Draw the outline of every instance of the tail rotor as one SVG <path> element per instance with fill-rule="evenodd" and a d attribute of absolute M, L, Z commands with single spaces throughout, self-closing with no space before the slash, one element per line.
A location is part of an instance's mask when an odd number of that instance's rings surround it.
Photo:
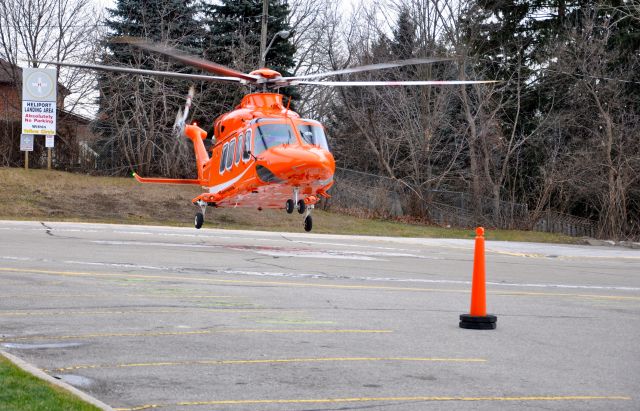
<path fill-rule="evenodd" d="M 188 92 L 185 105 L 184 110 L 179 110 L 176 116 L 173 128 L 175 134 L 179 137 L 184 136 L 184 132 L 186 123 L 194 94 L 195 94 L 195 90 L 194 86 L 191 86 Z"/>

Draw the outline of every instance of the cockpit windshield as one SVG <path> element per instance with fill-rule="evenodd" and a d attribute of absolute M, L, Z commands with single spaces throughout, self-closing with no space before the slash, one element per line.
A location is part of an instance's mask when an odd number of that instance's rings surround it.
<path fill-rule="evenodd" d="M 329 149 L 326 136 L 323 129 L 320 125 L 306 124 L 300 124 L 297 126 L 300 134 L 302 138 L 306 143 L 319 146 L 325 150 L 329 151 Z"/>
<path fill-rule="evenodd" d="M 273 147 L 284 144 L 292 144 L 296 142 L 295 135 L 290 125 L 286 124 L 264 124 L 256 127 L 255 130 L 255 141 L 254 154 L 257 155 L 270 148 Z"/>

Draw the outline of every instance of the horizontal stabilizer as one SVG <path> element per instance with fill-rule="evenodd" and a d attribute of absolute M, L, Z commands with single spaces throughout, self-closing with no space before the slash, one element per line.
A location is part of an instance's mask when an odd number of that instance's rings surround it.
<path fill-rule="evenodd" d="M 201 185 L 204 183 L 197 179 L 179 179 L 157 178 L 145 178 L 140 176 L 136 173 L 133 173 L 134 178 L 139 182 L 142 183 L 168 184 L 174 184 L 197 185 Z"/>

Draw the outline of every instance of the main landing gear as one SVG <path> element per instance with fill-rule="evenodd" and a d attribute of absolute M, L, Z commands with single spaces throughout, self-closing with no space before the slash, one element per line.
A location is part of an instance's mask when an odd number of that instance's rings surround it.
<path fill-rule="evenodd" d="M 305 231 L 310 232 L 312 229 L 313 223 L 311 215 L 311 211 L 313 210 L 315 202 L 311 202 L 316 198 L 312 196 L 308 198 L 306 203 L 304 199 L 298 199 L 298 188 L 293 188 L 293 199 L 288 199 L 285 204 L 285 209 L 288 214 L 292 214 L 295 208 L 299 214 L 304 214 L 304 227 Z"/>

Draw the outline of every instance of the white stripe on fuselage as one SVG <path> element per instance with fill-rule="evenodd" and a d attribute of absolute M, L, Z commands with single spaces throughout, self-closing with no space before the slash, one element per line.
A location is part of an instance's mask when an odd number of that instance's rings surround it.
<path fill-rule="evenodd" d="M 253 162 L 248 164 L 246 168 L 241 174 L 234 178 L 224 183 L 211 187 L 208 188 L 210 193 L 214 194 L 219 192 L 225 189 L 239 181 L 249 169 Z"/>

